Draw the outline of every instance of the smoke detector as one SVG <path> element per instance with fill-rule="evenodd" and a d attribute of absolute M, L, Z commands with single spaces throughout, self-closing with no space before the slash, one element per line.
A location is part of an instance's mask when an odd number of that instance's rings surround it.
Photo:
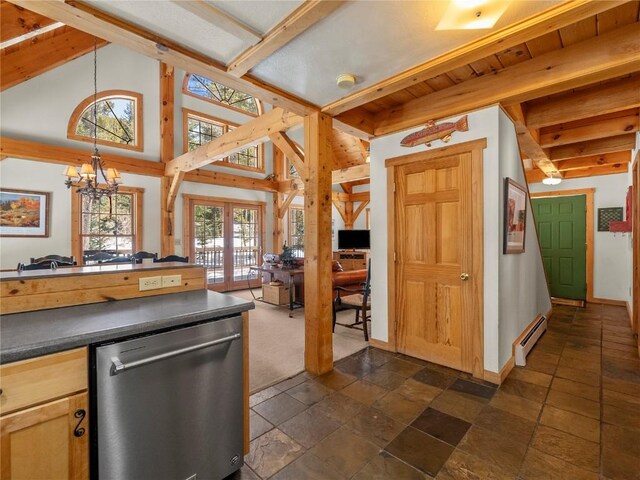
<path fill-rule="evenodd" d="M 354 86 L 354 85 L 356 81 L 356 77 L 352 74 L 344 73 L 337 75 L 336 82 L 337 86 L 344 89 L 348 89 Z"/>

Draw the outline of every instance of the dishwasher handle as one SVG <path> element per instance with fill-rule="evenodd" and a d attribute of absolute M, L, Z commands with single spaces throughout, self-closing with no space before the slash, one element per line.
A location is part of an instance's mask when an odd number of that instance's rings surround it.
<path fill-rule="evenodd" d="M 117 356 L 112 357 L 111 375 L 116 375 L 132 368 L 148 364 L 205 348 L 222 344 L 241 338 L 241 333 L 235 333 L 235 334 L 211 341 L 175 350 L 157 355 L 126 363 L 122 363 Z"/>

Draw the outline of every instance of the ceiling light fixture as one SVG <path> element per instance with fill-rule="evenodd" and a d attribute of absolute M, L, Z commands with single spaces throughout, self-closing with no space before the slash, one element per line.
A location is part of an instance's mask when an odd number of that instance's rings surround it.
<path fill-rule="evenodd" d="M 559 172 L 553 172 L 546 175 L 548 176 L 546 177 L 541 182 L 546 185 L 551 185 L 551 186 L 560 184 L 562 180 L 560 176 Z"/>
<path fill-rule="evenodd" d="M 507 9 L 512 0 L 451 0 L 445 13 L 436 28 L 436 30 L 454 30 L 477 29 L 487 29 L 492 28 Z"/>
<path fill-rule="evenodd" d="M 356 82 L 356 78 L 353 74 L 343 73 L 337 76 L 336 81 L 337 86 L 341 88 L 348 89 L 352 88 Z"/>
<path fill-rule="evenodd" d="M 69 189 L 73 186 L 78 187 L 76 191 L 84 196 L 86 196 L 93 200 L 98 200 L 104 196 L 110 197 L 117 192 L 119 185 L 123 182 L 119 173 L 116 168 L 107 168 L 105 173 L 100 154 L 97 147 L 97 129 L 98 125 L 97 112 L 97 38 L 94 37 L 94 88 L 93 119 L 92 117 L 93 129 L 94 151 L 91 157 L 91 163 L 83 163 L 79 170 L 77 166 L 66 166 L 64 174 L 67 178 L 65 184 Z"/>

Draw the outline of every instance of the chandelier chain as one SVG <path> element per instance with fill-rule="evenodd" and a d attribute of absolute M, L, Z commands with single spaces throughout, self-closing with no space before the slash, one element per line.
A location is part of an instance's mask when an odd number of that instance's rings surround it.
<path fill-rule="evenodd" d="M 93 78 L 94 88 L 93 116 L 94 124 L 93 126 L 94 150 L 96 154 L 98 153 L 97 144 L 97 37 L 94 36 L 94 74 Z"/>

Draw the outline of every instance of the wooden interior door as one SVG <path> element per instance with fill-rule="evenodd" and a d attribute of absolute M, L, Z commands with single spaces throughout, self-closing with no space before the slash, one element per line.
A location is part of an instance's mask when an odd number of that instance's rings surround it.
<path fill-rule="evenodd" d="M 403 353 L 480 376 L 482 372 L 480 348 L 482 344 L 479 310 L 482 304 L 478 288 L 482 281 L 480 272 L 474 266 L 473 237 L 482 246 L 481 217 L 479 213 L 480 225 L 474 225 L 474 212 L 482 212 L 482 205 L 472 205 L 472 159 L 477 160 L 470 151 L 463 153 L 401 165 L 395 168 L 395 229 L 396 349 Z M 473 187 L 478 189 L 482 181 L 475 178 Z"/>
<path fill-rule="evenodd" d="M 634 331 L 638 334 L 637 342 L 640 351 L 640 152 L 636 157 L 632 170 L 632 240 L 633 260 L 632 271 L 633 275 L 632 286 L 632 322 Z"/>
<path fill-rule="evenodd" d="M 564 196 L 536 198 L 532 199 L 532 206 L 538 234 L 542 257 L 551 296 L 555 298 L 582 300 L 587 300 L 586 259 L 586 195 L 568 196 Z"/>

